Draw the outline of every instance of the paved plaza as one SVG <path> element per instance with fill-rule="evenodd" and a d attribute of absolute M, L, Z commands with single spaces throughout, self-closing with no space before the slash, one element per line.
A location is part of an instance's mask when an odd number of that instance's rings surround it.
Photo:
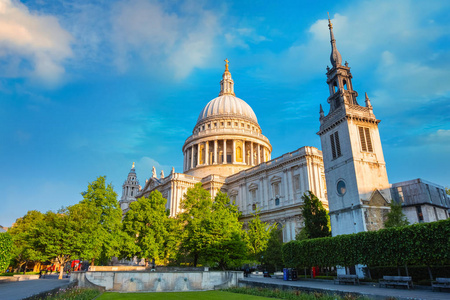
<path fill-rule="evenodd" d="M 29 297 L 33 295 L 52 290 L 56 288 L 66 288 L 69 284 L 69 279 L 65 278 L 61 280 L 58 280 L 58 275 L 47 275 L 45 279 L 30 280 L 26 281 L 9 282 L 1 283 L 0 286 L 0 300 L 16 300 L 23 299 Z"/>
<path fill-rule="evenodd" d="M 386 299 L 392 297 L 402 300 L 405 299 L 440 300 L 450 299 L 450 292 L 434 292 L 430 290 L 417 289 L 411 290 L 400 288 L 379 288 L 377 284 L 369 285 L 335 285 L 332 281 L 328 282 L 324 281 L 309 280 L 285 281 L 281 279 L 269 278 L 245 278 L 239 282 L 246 282 L 250 284 L 254 283 L 259 286 L 265 285 L 268 287 L 275 287 L 288 286 L 305 291 L 330 292 L 339 294 L 342 293 L 355 293 L 367 296 L 373 299 Z"/>

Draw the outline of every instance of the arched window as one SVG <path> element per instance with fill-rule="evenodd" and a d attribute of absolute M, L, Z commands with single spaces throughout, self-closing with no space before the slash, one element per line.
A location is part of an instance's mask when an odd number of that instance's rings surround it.
<path fill-rule="evenodd" d="M 345 80 L 343 80 L 343 85 L 345 90 L 348 90 L 347 81 Z"/>
<path fill-rule="evenodd" d="M 238 162 L 242 162 L 242 148 L 239 146 L 237 146 L 236 149 L 236 159 Z"/>
<path fill-rule="evenodd" d="M 336 80 L 333 84 L 333 90 L 335 94 L 338 90 L 338 86 Z"/>

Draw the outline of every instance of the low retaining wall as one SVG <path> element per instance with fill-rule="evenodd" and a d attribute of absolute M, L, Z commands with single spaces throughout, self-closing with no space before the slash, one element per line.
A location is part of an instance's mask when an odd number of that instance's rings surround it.
<path fill-rule="evenodd" d="M 239 279 L 243 279 L 243 272 L 237 271 L 183 272 L 133 272 L 127 271 L 123 272 L 103 271 L 89 271 L 85 272 L 71 272 L 70 282 L 78 281 L 78 286 L 83 287 L 96 287 L 107 291 L 130 292 L 160 292 L 183 291 L 200 291 L 231 287 L 237 286 Z"/>

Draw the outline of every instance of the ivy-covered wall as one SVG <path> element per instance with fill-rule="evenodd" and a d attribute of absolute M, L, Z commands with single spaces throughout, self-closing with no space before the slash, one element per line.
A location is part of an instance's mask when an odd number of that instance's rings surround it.
<path fill-rule="evenodd" d="M 10 259 L 11 258 L 12 242 L 11 236 L 7 233 L 0 233 L 0 272 L 4 272 L 9 265 Z"/>
<path fill-rule="evenodd" d="M 359 264 L 370 266 L 392 266 L 415 265 L 450 265 L 450 219 L 442 221 L 399 227 L 340 236 L 299 241 L 292 241 L 283 245 L 283 257 L 286 267 L 310 267 L 349 266 Z"/>

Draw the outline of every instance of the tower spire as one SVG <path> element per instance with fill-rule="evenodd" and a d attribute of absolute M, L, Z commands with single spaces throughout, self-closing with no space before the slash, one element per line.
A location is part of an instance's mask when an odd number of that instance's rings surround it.
<path fill-rule="evenodd" d="M 229 73 L 228 63 L 229 63 L 228 59 L 225 59 L 225 70 L 222 77 L 223 78 L 220 83 L 221 87 L 221 92 L 220 90 L 219 96 L 226 95 L 230 95 L 235 96 L 234 89 L 234 82 L 232 79 L 230 71 Z"/>
<path fill-rule="evenodd" d="M 336 41 L 334 37 L 333 28 L 330 17 L 328 12 L 328 26 L 330 31 L 331 47 L 332 52 L 331 50 L 330 60 L 331 62 L 333 67 L 336 67 L 341 65 L 342 63 L 342 59 L 341 55 L 337 49 L 336 45 Z"/>

